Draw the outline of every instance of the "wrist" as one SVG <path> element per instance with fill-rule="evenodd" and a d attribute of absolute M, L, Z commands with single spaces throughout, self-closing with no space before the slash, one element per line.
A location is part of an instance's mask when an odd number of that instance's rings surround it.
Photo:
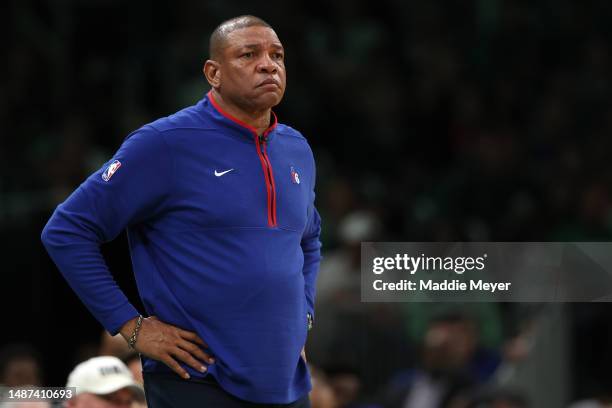
<path fill-rule="evenodd" d="M 136 350 L 135 347 L 144 317 L 140 314 L 136 320 L 136 324 L 132 333 L 129 339 L 128 340 L 128 345 L 131 350 Z"/>
<path fill-rule="evenodd" d="M 133 333 L 137 323 L 138 317 L 138 316 L 129 320 L 120 328 L 119 333 L 126 341 L 127 342 Z"/>

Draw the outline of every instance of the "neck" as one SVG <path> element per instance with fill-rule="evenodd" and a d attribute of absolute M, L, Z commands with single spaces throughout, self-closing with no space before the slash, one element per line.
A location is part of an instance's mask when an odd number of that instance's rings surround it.
<path fill-rule="evenodd" d="M 216 103 L 226 112 L 241 121 L 256 129 L 258 135 L 261 135 L 270 125 L 271 108 L 267 108 L 263 110 L 258 110 L 250 111 L 240 107 L 233 103 L 229 100 L 224 98 L 217 90 L 213 89 L 212 94 Z"/>

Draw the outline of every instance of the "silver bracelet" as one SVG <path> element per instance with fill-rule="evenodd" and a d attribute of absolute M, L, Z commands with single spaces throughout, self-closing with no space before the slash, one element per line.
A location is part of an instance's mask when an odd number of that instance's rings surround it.
<path fill-rule="evenodd" d="M 128 345 L 130 349 L 135 350 L 135 346 L 140 328 L 143 320 L 143 316 L 139 315 L 133 332 L 128 341 Z"/>

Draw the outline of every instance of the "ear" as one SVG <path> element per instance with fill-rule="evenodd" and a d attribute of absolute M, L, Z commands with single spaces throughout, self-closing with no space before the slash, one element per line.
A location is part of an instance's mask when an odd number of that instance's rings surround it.
<path fill-rule="evenodd" d="M 211 60 L 207 60 L 203 67 L 203 72 L 208 82 L 212 88 L 216 88 L 220 87 L 221 83 L 221 76 L 220 65 L 217 61 Z"/>

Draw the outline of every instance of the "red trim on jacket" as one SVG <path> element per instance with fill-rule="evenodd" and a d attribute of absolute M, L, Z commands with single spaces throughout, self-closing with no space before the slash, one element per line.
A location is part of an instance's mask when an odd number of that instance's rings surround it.
<path fill-rule="evenodd" d="M 267 155 L 266 149 L 266 145 L 264 142 L 264 146 L 263 153 L 264 157 L 267 161 L 270 174 L 270 178 L 272 185 L 273 196 L 272 199 L 272 220 L 273 226 L 277 226 L 277 222 L 276 199 L 276 192 L 275 183 L 272 166 L 270 161 Z"/>
<path fill-rule="evenodd" d="M 277 226 L 276 195 L 276 190 L 272 167 L 266 151 L 266 143 L 267 135 L 276 127 L 278 122 L 276 114 L 272 111 L 273 123 L 261 134 L 264 140 L 262 149 L 260 139 L 256 129 L 252 126 L 238 119 L 221 108 L 215 100 L 210 90 L 207 95 L 215 109 L 226 118 L 243 127 L 253 132 L 257 153 L 261 163 L 264 176 L 267 194 L 267 212 L 268 226 L 273 227 Z"/>
<path fill-rule="evenodd" d="M 209 91 L 207 95 L 212 104 L 218 112 L 228 119 L 239 125 L 248 129 L 257 136 L 257 129 L 235 117 L 229 113 L 223 110 L 214 98 L 212 91 Z M 273 119 L 273 123 L 263 132 L 263 136 L 267 136 L 278 124 L 277 117 L 273 110 L 271 112 Z"/>
<path fill-rule="evenodd" d="M 268 169 L 269 167 L 267 159 L 263 155 L 261 147 L 258 136 L 255 136 L 255 141 L 257 153 L 261 163 L 264 176 L 267 193 L 267 212 L 268 226 L 272 227 L 275 226 L 274 218 L 272 214 L 273 210 L 272 203 L 272 194 L 273 184 L 271 184 L 269 175 L 268 174 Z M 264 148 L 265 150 L 265 143 Z"/>

